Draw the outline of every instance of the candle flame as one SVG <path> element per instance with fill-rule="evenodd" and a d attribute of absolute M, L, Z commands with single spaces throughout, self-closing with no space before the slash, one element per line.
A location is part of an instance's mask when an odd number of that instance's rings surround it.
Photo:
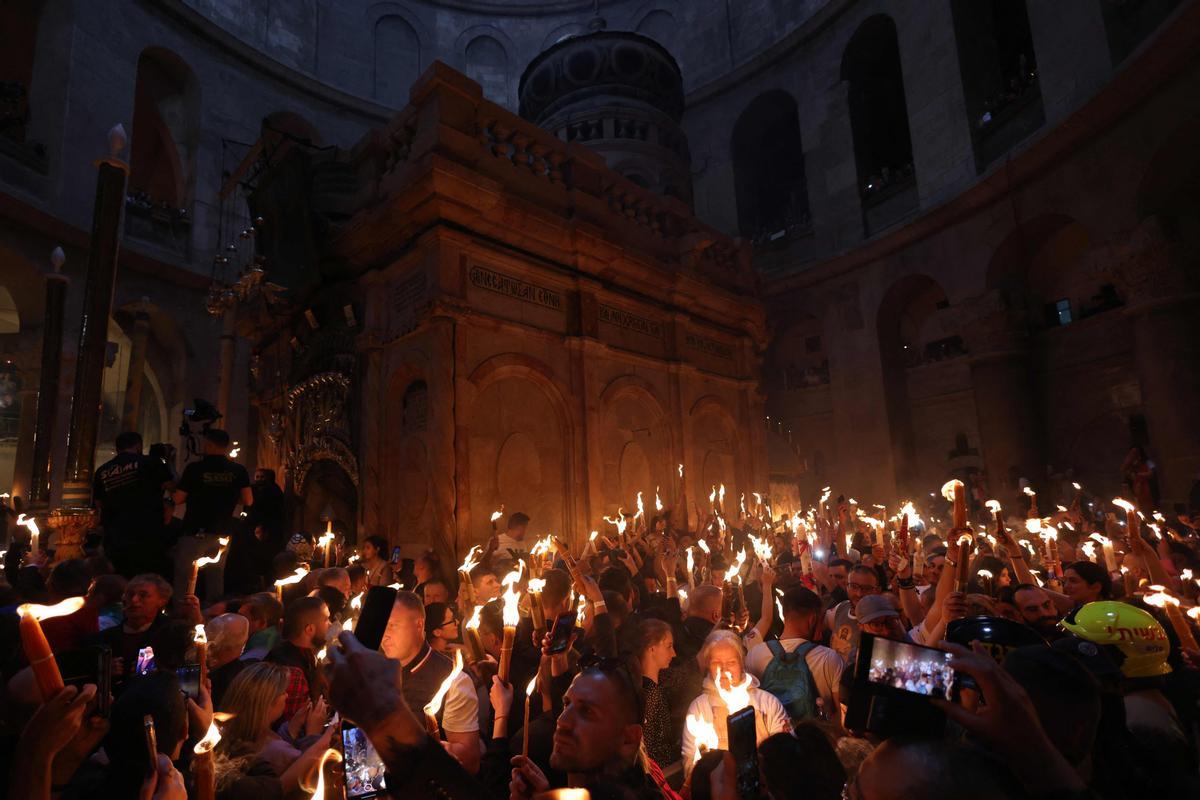
<path fill-rule="evenodd" d="M 239 447 L 233 447 L 229 452 L 228 457 L 232 459 L 237 458 L 240 452 L 241 448 Z"/>
<path fill-rule="evenodd" d="M 1187 581 L 1193 579 L 1193 571 L 1189 568 L 1182 569 L 1180 574 L 1181 580 Z"/>
<path fill-rule="evenodd" d="M 202 624 L 196 624 L 192 641 L 196 644 L 207 644 L 207 640 L 205 626 Z"/>
<path fill-rule="evenodd" d="M 36 537 L 40 536 L 40 531 L 35 519 L 32 517 L 27 517 L 23 512 L 17 516 L 16 525 L 26 527 L 29 531 L 32 537 Z"/>
<path fill-rule="evenodd" d="M 490 515 L 490 522 L 494 523 L 495 522 L 500 519 L 503 513 L 502 508 L 495 511 Z"/>
<path fill-rule="evenodd" d="M 955 490 L 958 489 L 964 488 L 964 485 L 961 480 L 953 479 L 944 484 L 941 488 L 941 495 L 948 501 L 953 502 L 955 497 Z"/>
<path fill-rule="evenodd" d="M 72 614 L 82 608 L 86 599 L 82 597 L 71 597 L 53 605 L 42 605 L 30 603 L 21 604 L 16 610 L 20 617 L 30 616 L 39 621 Z"/>
<path fill-rule="evenodd" d="M 592 530 L 589 536 L 589 541 L 594 542 L 598 535 L 598 531 Z"/>
<path fill-rule="evenodd" d="M 319 761 L 317 767 L 317 783 L 313 794 L 311 800 L 333 800 L 332 797 L 326 797 L 326 793 L 324 777 L 324 767 L 327 761 L 332 760 L 336 762 L 342 762 L 342 755 L 336 749 L 326 749 Z"/>
<path fill-rule="evenodd" d="M 481 563 L 482 549 L 480 546 L 476 545 L 470 548 L 459 570 L 468 574 Z"/>
<path fill-rule="evenodd" d="M 780 620 L 783 620 L 784 616 L 784 611 L 781 602 L 780 598 L 776 597 L 774 600 L 779 617 Z"/>
<path fill-rule="evenodd" d="M 640 518 L 644 518 L 645 509 L 643 499 L 643 493 L 639 491 L 636 498 L 637 511 L 633 518 L 635 522 Z"/>
<path fill-rule="evenodd" d="M 664 507 L 660 495 L 660 487 L 656 485 L 655 494 L 655 507 L 657 512 L 661 512 Z"/>
<path fill-rule="evenodd" d="M 960 546 L 965 543 L 970 545 L 973 541 L 973 536 L 969 533 L 964 533 L 959 536 L 956 542 Z"/>
<path fill-rule="evenodd" d="M 1093 532 L 1095 533 L 1090 534 L 1089 538 L 1094 540 L 1102 545 L 1106 545 L 1111 544 L 1111 540 L 1098 532 Z"/>
<path fill-rule="evenodd" d="M 735 577 L 741 582 L 740 572 L 746 561 L 747 555 L 745 548 L 743 547 L 738 554 L 726 576 L 727 582 L 731 577 Z"/>
<path fill-rule="evenodd" d="M 694 574 L 695 563 L 694 560 L 694 547 L 689 547 L 686 552 L 686 560 L 689 576 Z"/>
<path fill-rule="evenodd" d="M 917 526 L 921 525 L 922 521 L 911 501 L 906 501 L 900 511 L 907 516 L 910 529 Z"/>
<path fill-rule="evenodd" d="M 1077 491 L 1081 491 L 1082 489 L 1081 485 L 1077 482 L 1073 482 L 1072 484 L 1073 488 Z"/>
<path fill-rule="evenodd" d="M 1090 541 L 1085 541 L 1081 543 L 1081 548 L 1088 559 L 1093 561 L 1096 559 L 1095 544 Z"/>
<path fill-rule="evenodd" d="M 533 578 L 528 581 L 528 592 L 532 594 L 541 593 L 544 589 L 546 583 L 545 579 L 537 578 Z"/>
<path fill-rule="evenodd" d="M 528 684 L 525 692 L 527 697 L 531 697 L 535 690 L 537 681 L 537 675 L 535 674 L 531 679 Z"/>
<path fill-rule="evenodd" d="M 1117 506 L 1128 512 L 1133 512 L 1135 508 L 1133 504 L 1126 500 L 1118 497 L 1113 499 L 1112 503 Z"/>
<path fill-rule="evenodd" d="M 984 569 L 979 569 L 976 574 L 980 577 L 986 578 L 989 581 L 993 578 L 993 574 L 988 570 Z"/>
<path fill-rule="evenodd" d="M 1022 490 L 1025 495 L 1032 497 L 1036 497 L 1036 492 L 1029 486 L 1025 486 Z"/>
<path fill-rule="evenodd" d="M 464 627 L 471 630 L 478 630 L 481 622 L 481 617 L 482 605 L 477 605 L 474 609 L 473 613 Z"/>
<path fill-rule="evenodd" d="M 1198 623 L 1200 623 L 1200 606 L 1191 608 L 1185 613 L 1190 617 Z"/>
<path fill-rule="evenodd" d="M 1042 526 L 1042 520 L 1034 518 L 1032 519 L 1027 519 L 1025 524 L 1028 532 L 1036 534 L 1041 532 Z"/>
<path fill-rule="evenodd" d="M 194 754 L 202 754 L 211 752 L 220 741 L 221 736 L 214 717 L 205 735 L 194 747 Z"/>
<path fill-rule="evenodd" d="M 352 564 L 360 560 L 361 556 L 356 553 L 349 555 L 347 562 L 348 564 Z"/>
<path fill-rule="evenodd" d="M 295 584 L 299 582 L 308 574 L 309 570 L 303 567 L 298 567 L 292 575 L 275 581 L 274 586 L 279 587 Z"/>
<path fill-rule="evenodd" d="M 462 649 L 455 649 L 455 663 L 451 672 L 442 683 L 433 697 L 424 707 L 425 714 L 435 717 L 441 711 L 445 698 L 458 676 L 462 673 L 463 667 Z"/>
<path fill-rule="evenodd" d="M 1051 527 L 1044 527 L 1039 535 L 1044 541 L 1056 541 L 1058 537 L 1058 531 Z"/>
<path fill-rule="evenodd" d="M 684 467 L 682 463 L 678 464 L 678 473 L 681 480 L 684 476 Z"/>
<path fill-rule="evenodd" d="M 1001 511 L 1001 505 L 997 500 L 992 499 L 985 502 L 985 505 L 988 510 L 994 513 L 997 513 Z"/>
<path fill-rule="evenodd" d="M 693 763 L 698 762 L 705 752 L 717 750 L 720 748 L 719 741 L 714 725 L 700 716 L 689 714 L 686 718 L 686 727 L 696 743 L 696 748 L 693 758 Z"/>
<path fill-rule="evenodd" d="M 518 606 L 520 594 L 515 588 L 521 577 L 521 570 L 517 569 L 507 574 L 502 581 L 505 590 L 502 596 L 503 602 L 503 625 L 507 627 L 515 627 L 520 623 Z M 519 565 L 523 568 L 523 562 Z"/>
<path fill-rule="evenodd" d="M 616 517 L 603 516 L 603 521 L 604 521 L 615 526 L 619 535 L 624 534 L 627 525 L 622 510 L 618 508 L 618 513 Z"/>
<path fill-rule="evenodd" d="M 717 490 L 715 484 L 713 486 L 708 499 L 709 499 L 710 504 L 715 503 L 717 495 Z"/>
<path fill-rule="evenodd" d="M 739 504 L 739 508 L 741 516 L 745 517 L 747 515 L 745 501 L 745 494 L 744 492 L 740 494 Z"/>
<path fill-rule="evenodd" d="M 741 684 L 733 684 L 731 672 L 717 669 L 714 680 L 717 692 L 725 704 L 730 715 L 750 705 L 749 689 L 751 685 L 751 680 L 749 674 L 744 674 Z M 730 683 L 730 688 L 725 690 L 724 683 Z"/>
<path fill-rule="evenodd" d="M 1168 605 L 1176 606 L 1180 606 L 1180 600 L 1167 592 L 1164 586 L 1160 585 L 1150 585 L 1148 588 L 1152 591 L 1142 596 L 1146 603 L 1159 608 L 1164 608 Z"/>
<path fill-rule="evenodd" d="M 703 551 L 707 554 L 712 554 L 709 546 L 705 539 L 701 539 L 697 541 L 697 544 L 700 548 Z"/>
<path fill-rule="evenodd" d="M 726 489 L 723 483 L 719 485 L 718 494 L 718 499 L 723 508 L 723 506 L 726 493 Z"/>

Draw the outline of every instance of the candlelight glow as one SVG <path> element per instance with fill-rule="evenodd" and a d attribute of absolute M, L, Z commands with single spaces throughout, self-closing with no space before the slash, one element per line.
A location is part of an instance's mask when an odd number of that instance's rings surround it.
<path fill-rule="evenodd" d="M 1081 548 L 1088 560 L 1096 560 L 1095 542 L 1085 541 L 1081 543 Z"/>
<path fill-rule="evenodd" d="M 196 644 L 207 644 L 207 640 L 205 626 L 202 624 L 196 624 L 192 641 Z"/>
<path fill-rule="evenodd" d="M 1028 533 L 1039 534 L 1042 528 L 1042 520 L 1034 518 L 1032 519 L 1027 519 L 1025 525 Z"/>
<path fill-rule="evenodd" d="M 1164 586 L 1160 585 L 1150 585 L 1148 588 L 1152 591 L 1142 596 L 1146 603 L 1159 608 L 1165 608 L 1167 605 L 1180 606 L 1180 600 L 1167 592 Z"/>
<path fill-rule="evenodd" d="M 624 534 L 627 525 L 622 510 L 618 508 L 618 513 L 616 517 L 603 517 L 603 521 L 604 521 L 615 526 L 619 535 Z"/>
<path fill-rule="evenodd" d="M 503 513 L 502 508 L 492 513 L 490 517 L 490 522 L 495 523 L 502 515 Z"/>
<path fill-rule="evenodd" d="M 985 502 L 985 506 L 990 512 L 997 513 L 1001 511 L 1001 504 L 997 501 L 993 499 Z"/>
<path fill-rule="evenodd" d="M 745 517 L 747 515 L 745 501 L 745 494 L 744 492 L 740 494 L 739 504 L 739 508 L 741 516 Z"/>
<path fill-rule="evenodd" d="M 990 581 L 993 577 L 993 574 L 989 570 L 983 569 L 977 570 L 977 575 L 985 578 Z"/>
<path fill-rule="evenodd" d="M 959 479 L 952 479 L 944 484 L 941 488 L 941 495 L 948 501 L 953 502 L 956 488 L 964 488 L 964 484 Z"/>
<path fill-rule="evenodd" d="M 740 571 L 745 564 L 747 556 L 744 546 L 737 555 L 726 576 L 727 581 L 734 577 L 741 581 Z"/>
<path fill-rule="evenodd" d="M 1035 491 L 1029 486 L 1025 486 L 1022 491 L 1026 495 L 1032 497 L 1036 496 Z"/>
<path fill-rule="evenodd" d="M 502 596 L 503 604 L 503 624 L 507 627 L 514 627 L 518 625 L 520 620 L 518 606 L 520 594 L 515 588 L 521 579 L 521 570 L 516 570 L 507 574 L 502 581 L 505 590 Z"/>
<path fill-rule="evenodd" d="M 719 749 L 719 740 L 715 728 L 712 723 L 699 716 L 688 715 L 686 719 L 686 727 L 696 743 L 696 748 L 693 758 L 693 763 L 698 762 L 704 753 Z"/>
<path fill-rule="evenodd" d="M 229 537 L 220 537 L 218 541 L 220 548 L 217 554 L 212 557 L 202 557 L 195 560 L 195 564 L 197 568 L 219 563 L 229 542 Z"/>
<path fill-rule="evenodd" d="M 594 542 L 598 535 L 598 531 L 592 530 L 589 536 L 589 541 L 594 543 Z"/>
<path fill-rule="evenodd" d="M 1193 579 L 1193 571 L 1188 568 L 1183 568 L 1181 572 L 1180 576 L 1183 581 L 1188 581 Z"/>
<path fill-rule="evenodd" d="M 689 576 L 693 576 L 695 567 L 694 556 L 694 547 L 689 547 L 686 552 L 686 560 Z"/>
<path fill-rule="evenodd" d="M 643 499 L 643 493 L 639 490 L 636 497 L 637 512 L 634 516 L 634 521 L 644 518 L 645 511 Z"/>
<path fill-rule="evenodd" d="M 684 467 L 682 463 L 678 464 L 678 473 L 681 480 L 684 476 Z"/>
<path fill-rule="evenodd" d="M 481 563 L 482 549 L 479 545 L 474 545 L 468 552 L 459 570 L 468 574 Z"/>
<path fill-rule="evenodd" d="M 831 487 L 824 487 L 820 499 L 819 503 L 823 504 L 827 503 L 831 496 Z"/>
<path fill-rule="evenodd" d="M 751 685 L 751 680 L 749 674 L 744 674 L 741 684 L 733 684 L 731 672 L 718 669 L 714 681 L 717 692 L 725 704 L 730 715 L 750 705 L 749 689 Z M 725 688 L 724 683 L 729 683 L 729 689 Z"/>
<path fill-rule="evenodd" d="M 718 492 L 718 499 L 720 504 L 723 510 L 726 491 L 724 484 L 720 484 Z"/>
<path fill-rule="evenodd" d="M 1073 488 L 1077 491 L 1081 491 L 1082 489 L 1081 485 L 1077 482 L 1073 482 L 1072 484 Z"/>
<path fill-rule="evenodd" d="M 348 557 L 347 563 L 352 564 L 360 560 L 361 556 L 355 553 Z"/>
<path fill-rule="evenodd" d="M 1126 500 L 1118 497 L 1113 499 L 1112 503 L 1126 511 L 1127 513 L 1132 512 L 1136 509 L 1133 504 Z"/>
<path fill-rule="evenodd" d="M 237 458 L 240 452 L 241 447 L 233 447 L 229 452 L 228 457 L 232 459 Z"/>
<path fill-rule="evenodd" d="M 546 583 L 545 579 L 537 578 L 533 578 L 528 581 L 528 593 L 539 593 L 543 591 Z"/>
<path fill-rule="evenodd" d="M 455 649 L 455 667 L 442 683 L 433 697 L 424 707 L 424 712 L 428 715 L 434 717 L 441 711 L 445 698 L 455 680 L 463 669 L 462 649 Z"/>
<path fill-rule="evenodd" d="M 342 762 L 342 755 L 336 749 L 327 749 L 321 757 L 317 766 L 317 783 L 313 794 L 311 800 L 334 800 L 333 796 L 327 797 L 326 794 L 324 775 L 324 767 L 327 761 L 332 760 L 336 762 Z"/>
<path fill-rule="evenodd" d="M 211 723 L 205 735 L 194 747 L 194 754 L 201 754 L 211 752 L 220 741 L 221 737 L 215 718 Z"/>
<path fill-rule="evenodd" d="M 22 617 L 30 616 L 39 621 L 72 614 L 82 608 L 86 599 L 82 597 L 71 597 L 51 606 L 28 603 L 18 605 L 17 614 Z"/>
<path fill-rule="evenodd" d="M 1190 617 L 1194 620 L 1200 623 L 1200 607 L 1193 607 L 1188 609 L 1186 613 Z"/>
<path fill-rule="evenodd" d="M 17 516 L 16 524 L 27 528 L 34 539 L 40 536 L 40 531 L 35 519 L 32 517 L 27 517 L 23 512 Z"/>
<path fill-rule="evenodd" d="M 762 505 L 762 497 L 760 493 L 756 492 L 751 493 L 754 498 L 757 505 Z"/>
<path fill-rule="evenodd" d="M 657 512 L 661 512 L 664 507 L 660 495 L 660 490 L 658 486 L 656 486 L 655 493 L 655 507 Z"/>
<path fill-rule="evenodd" d="M 528 684 L 525 692 L 527 697 L 531 697 L 535 690 L 536 687 L 537 677 L 536 673 L 531 679 Z"/>
<path fill-rule="evenodd" d="M 319 663 L 323 663 L 326 661 L 327 653 L 327 646 L 320 649 L 316 654 L 316 661 Z"/>
<path fill-rule="evenodd" d="M 474 611 L 469 620 L 464 627 L 467 629 L 474 630 L 478 630 L 481 620 L 482 605 L 476 605 Z"/>
<path fill-rule="evenodd" d="M 777 596 L 774 600 L 779 617 L 781 621 L 784 617 L 784 611 L 780 600 Z"/>
<path fill-rule="evenodd" d="M 717 494 L 717 490 L 715 484 L 713 486 L 708 499 L 709 499 L 710 504 L 714 504 L 716 502 Z"/>
<path fill-rule="evenodd" d="M 703 551 L 707 554 L 712 554 L 709 546 L 705 539 L 701 539 L 697 541 L 697 544 L 700 548 Z"/>
<path fill-rule="evenodd" d="M 917 513 L 913 504 L 911 501 L 906 501 L 900 512 L 907 516 L 909 528 L 911 528 L 922 525 L 922 521 Z"/>
<path fill-rule="evenodd" d="M 295 584 L 300 581 L 308 574 L 309 570 L 303 567 L 298 567 L 292 575 L 275 581 L 274 586 L 279 587 Z"/>
<path fill-rule="evenodd" d="M 1112 541 L 1098 532 L 1093 532 L 1095 533 L 1090 534 L 1089 538 L 1094 540 L 1103 546 L 1103 545 L 1110 544 Z"/>

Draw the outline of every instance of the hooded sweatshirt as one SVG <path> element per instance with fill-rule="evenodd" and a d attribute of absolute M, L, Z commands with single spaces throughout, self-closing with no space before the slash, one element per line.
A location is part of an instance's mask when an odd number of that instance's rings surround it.
<path fill-rule="evenodd" d="M 792 730 L 786 710 L 775 696 L 759 688 L 758 679 L 746 673 L 751 682 L 748 691 L 751 705 L 755 710 L 756 744 L 760 744 L 771 735 Z M 696 717 L 713 726 L 717 735 L 719 749 L 729 750 L 729 742 L 727 722 L 729 711 L 719 693 L 712 677 L 708 675 L 703 682 L 703 692 L 691 702 L 687 713 L 689 717 Z M 698 744 L 694 735 L 685 725 L 682 744 L 682 755 L 686 773 L 689 774 L 695 762 Z"/>

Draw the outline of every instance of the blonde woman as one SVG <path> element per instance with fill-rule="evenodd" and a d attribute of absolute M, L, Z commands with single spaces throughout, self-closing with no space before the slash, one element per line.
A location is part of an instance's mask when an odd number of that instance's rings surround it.
<path fill-rule="evenodd" d="M 729 750 L 727 719 L 731 712 L 740 711 L 745 705 L 729 709 L 725 697 L 746 699 L 755 712 L 756 744 L 760 744 L 772 734 L 792 731 L 786 711 L 775 696 L 759 688 L 757 679 L 744 671 L 745 652 L 741 640 L 733 631 L 716 630 L 708 635 L 697 657 L 706 675 L 703 684 L 704 692 L 690 703 L 687 715 L 698 719 L 702 725 L 711 725 L 717 734 L 718 749 Z M 699 744 L 691 726 L 684 726 L 682 753 L 685 770 L 689 773 L 696 760 Z"/>
<path fill-rule="evenodd" d="M 314 769 L 322 753 L 329 747 L 335 725 L 325 726 L 325 704 L 319 700 L 317 706 L 299 714 L 289 724 L 292 733 L 320 737 L 302 753 L 271 729 L 272 723 L 280 718 L 286 705 L 289 669 L 277 665 L 259 662 L 249 665 L 234 679 L 226 691 L 221 710 L 234 715 L 223 727 L 216 760 L 218 797 L 243 796 L 255 786 L 268 791 L 277 785 L 285 797 L 296 791 Z"/>

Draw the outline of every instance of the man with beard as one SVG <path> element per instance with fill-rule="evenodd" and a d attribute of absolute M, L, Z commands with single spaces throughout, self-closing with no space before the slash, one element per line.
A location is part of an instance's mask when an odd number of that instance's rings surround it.
<path fill-rule="evenodd" d="M 264 661 L 287 667 L 291 670 L 283 719 L 290 720 L 299 711 L 322 694 L 325 682 L 316 661 L 316 652 L 325 646 L 326 636 L 330 626 L 330 614 L 325 602 L 317 597 L 302 597 L 291 603 L 285 610 L 282 633 L 283 641 L 270 651 Z"/>
<path fill-rule="evenodd" d="M 1013 600 L 1022 622 L 1032 628 L 1047 640 L 1058 639 L 1062 634 L 1058 627 L 1061 616 L 1050 594 L 1038 586 L 1031 584 L 1021 584 L 1016 587 L 1013 593 Z"/>
<path fill-rule="evenodd" d="M 584 668 L 574 679 L 564 697 L 564 706 L 556 724 L 550 761 L 550 767 L 566 773 L 568 786 L 587 788 L 596 796 L 620 796 L 661 800 L 662 794 L 653 781 L 636 763 L 642 738 L 641 711 L 637 693 L 627 669 L 623 664 L 610 664 L 606 660 Z M 531 760 L 523 756 L 512 758 L 513 768 L 509 800 L 527 800 L 550 788 L 547 778 Z"/>

